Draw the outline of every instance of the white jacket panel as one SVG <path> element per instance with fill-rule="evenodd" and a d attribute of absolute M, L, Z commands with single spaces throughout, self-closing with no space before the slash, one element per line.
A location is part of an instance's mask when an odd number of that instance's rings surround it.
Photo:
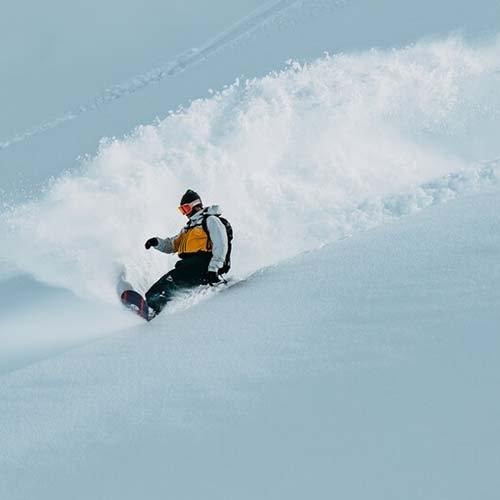
<path fill-rule="evenodd" d="M 224 264 L 228 249 L 228 240 L 226 228 L 217 216 L 208 216 L 206 222 L 209 235 L 212 245 L 212 258 L 209 264 L 208 271 L 217 272 Z"/>

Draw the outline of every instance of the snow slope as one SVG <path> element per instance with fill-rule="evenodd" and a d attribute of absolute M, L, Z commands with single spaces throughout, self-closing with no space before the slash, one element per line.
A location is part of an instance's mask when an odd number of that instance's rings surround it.
<path fill-rule="evenodd" d="M 42 15 L 22 16 L 23 4 L 9 4 L 0 20 L 1 74 L 0 171 L 0 498 L 299 498 L 317 496 L 447 499 L 494 498 L 498 488 L 498 404 L 492 395 L 498 382 L 499 214 L 499 2 L 488 0 L 458 6 L 456 2 L 339 1 L 301 0 L 178 3 L 148 1 L 143 6 L 87 3 L 79 12 L 55 2 L 44 4 Z M 143 292 L 174 260 L 142 249 L 146 237 L 176 232 L 184 221 L 174 208 L 186 187 L 198 189 L 207 203 L 220 203 L 236 230 L 233 278 L 243 282 L 222 293 L 200 292 L 179 299 L 152 324 L 145 325 L 118 305 L 115 286 L 122 275 Z"/>
<path fill-rule="evenodd" d="M 498 490 L 500 404 L 495 396 L 500 377 L 498 366 L 500 311 L 498 307 L 500 192 L 496 189 L 466 197 L 349 238 L 254 275 L 250 279 L 191 308 L 126 330 L 122 334 L 1 377 L 0 398 L 4 403 L 0 421 L 1 498 L 147 499 L 174 498 L 307 498 L 324 497 L 357 498 L 496 499 Z"/>

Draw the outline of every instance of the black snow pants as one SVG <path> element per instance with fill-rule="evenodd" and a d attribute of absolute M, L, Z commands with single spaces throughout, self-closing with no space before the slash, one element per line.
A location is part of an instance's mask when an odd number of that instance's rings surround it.
<path fill-rule="evenodd" d="M 209 263 L 212 257 L 212 253 L 200 252 L 195 254 L 189 255 L 179 260 L 173 269 L 159 279 L 146 293 L 146 299 L 149 306 L 158 314 L 173 297 L 176 292 L 201 285 L 207 275 Z"/>

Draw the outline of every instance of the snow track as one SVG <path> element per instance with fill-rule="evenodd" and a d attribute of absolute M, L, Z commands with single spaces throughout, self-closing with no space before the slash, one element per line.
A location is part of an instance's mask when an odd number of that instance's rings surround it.
<path fill-rule="evenodd" d="M 199 47 L 190 48 L 175 56 L 168 61 L 145 73 L 136 76 L 107 89 L 101 94 L 89 101 L 56 118 L 31 128 L 12 137 L 0 141 L 0 151 L 24 140 L 60 126 L 76 119 L 85 113 L 97 110 L 112 102 L 133 94 L 153 84 L 157 83 L 184 71 L 237 44 L 251 35 L 256 31 L 276 22 L 286 22 L 288 11 L 306 6 L 312 3 L 315 7 L 313 11 L 315 15 L 320 15 L 322 8 L 332 8 L 332 6 L 341 6 L 345 4 L 345 0 L 335 0 L 319 3 L 308 0 L 279 0 L 271 2 L 255 11 L 215 37 L 207 41 Z"/>

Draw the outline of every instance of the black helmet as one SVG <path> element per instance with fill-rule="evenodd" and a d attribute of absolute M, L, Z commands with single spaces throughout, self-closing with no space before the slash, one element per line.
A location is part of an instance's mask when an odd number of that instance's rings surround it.
<path fill-rule="evenodd" d="M 189 204 L 197 200 L 199 200 L 201 205 L 202 204 L 200 196 L 194 191 L 189 189 L 188 189 L 181 198 L 180 205 Z"/>

